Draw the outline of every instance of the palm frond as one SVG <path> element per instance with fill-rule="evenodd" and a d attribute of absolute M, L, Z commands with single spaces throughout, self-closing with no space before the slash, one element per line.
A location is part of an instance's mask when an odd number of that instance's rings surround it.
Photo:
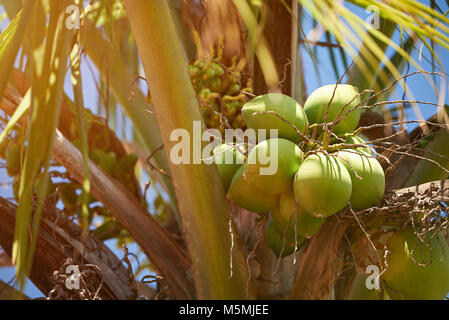
<path fill-rule="evenodd" d="M 43 204 L 48 183 L 48 169 L 53 143 L 53 139 L 59 116 L 60 103 L 62 98 L 62 90 L 71 41 L 70 32 L 64 25 L 65 9 L 69 2 L 63 0 L 58 2 L 50 3 L 50 17 L 48 27 L 41 21 L 45 18 L 44 9 L 41 3 L 36 3 L 38 10 L 34 10 L 32 22 L 37 23 L 40 27 L 34 26 L 33 32 L 35 37 L 30 56 L 33 73 L 32 80 L 30 125 L 28 135 L 28 145 L 26 151 L 23 170 L 20 180 L 19 197 L 20 201 L 18 205 L 12 259 L 16 266 L 19 285 L 24 286 L 24 276 L 29 274 L 32 264 Z M 34 182 L 39 175 L 42 175 L 43 182 L 43 188 L 37 191 L 38 201 L 35 213 L 32 218 Z M 32 232 L 30 238 L 29 231 L 32 222 Z M 45 36 L 45 46 L 41 45 Z M 43 166 L 44 171 L 40 172 Z"/>
<path fill-rule="evenodd" d="M 245 1 L 233 0 L 235 5 L 247 28 L 249 33 L 249 40 L 259 61 L 267 87 L 271 90 L 278 91 L 279 82 L 278 73 L 276 69 L 270 49 L 262 33 L 262 28 L 258 23 L 249 4 Z"/>

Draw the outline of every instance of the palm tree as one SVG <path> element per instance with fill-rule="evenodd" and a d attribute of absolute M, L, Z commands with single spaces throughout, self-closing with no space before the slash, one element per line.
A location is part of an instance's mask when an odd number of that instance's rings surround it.
<path fill-rule="evenodd" d="M 96 0 L 88 3 L 78 0 L 3 0 L 5 15 L 11 20 L 0 36 L 0 84 L 2 117 L 1 152 L 12 180 L 14 199 L 0 198 L 0 245 L 16 267 L 17 281 L 22 287 L 27 276 L 49 298 L 132 299 L 141 294 L 151 298 L 184 299 L 236 299 L 269 298 L 314 299 L 386 298 L 385 293 L 357 289 L 366 281 L 365 266 L 374 265 L 385 268 L 381 235 L 413 224 L 419 239 L 445 231 L 448 194 L 445 180 L 449 176 L 447 110 L 438 86 L 446 77 L 437 51 L 449 49 L 448 19 L 436 2 L 394 1 L 349 1 L 351 10 L 338 1 L 267 0 L 263 1 L 185 1 L 183 6 L 177 1 Z M 387 175 L 387 194 L 380 206 L 356 212 L 349 207 L 327 219 L 318 232 L 287 258 L 276 258 L 264 237 L 268 214 L 257 215 L 230 203 L 215 164 L 176 164 L 168 160 L 176 143 L 170 135 L 179 128 L 194 136 L 194 122 L 200 123 L 201 133 L 208 128 L 242 128 L 240 107 L 253 96 L 269 92 L 281 92 L 305 103 L 308 84 L 304 61 L 309 58 L 318 72 L 317 46 L 327 48 L 336 79 L 358 86 L 363 101 L 363 113 L 356 133 L 363 131 Z M 407 78 L 423 75 L 436 90 L 439 102 L 421 101 L 408 89 Z M 151 272 L 142 282 L 135 281 L 126 244 L 136 241 L 148 261 L 137 272 Z M 62 277 L 70 265 L 76 265 L 86 284 L 79 291 L 67 291 Z M 223 73 L 218 83 L 199 84 L 195 77 L 198 68 L 211 68 L 212 62 Z M 86 101 L 86 69 L 99 76 L 94 85 L 98 97 L 97 112 L 91 112 L 92 101 Z M 103 243 L 112 238 L 125 248 L 122 261 Z M 374 10 L 374 27 L 355 14 L 356 8 Z M 434 116 L 424 120 L 419 110 L 428 104 L 436 106 Z M 396 90 L 405 89 L 402 100 L 389 100 Z M 304 31 L 305 19 L 313 21 L 313 33 Z M 421 69 L 421 57 L 429 60 L 432 70 Z M 147 203 L 147 190 L 155 195 L 152 203 Z M 412 130 L 405 130 L 407 124 L 419 124 Z M 236 103 L 237 112 L 231 113 L 231 103 Z M 156 282 L 155 289 L 141 283 Z M 330 134 L 321 141 L 327 145 Z M 150 181 L 141 189 L 147 175 Z M 382 290 L 389 286 L 382 280 Z M 413 56 L 419 50 L 418 62 Z"/>

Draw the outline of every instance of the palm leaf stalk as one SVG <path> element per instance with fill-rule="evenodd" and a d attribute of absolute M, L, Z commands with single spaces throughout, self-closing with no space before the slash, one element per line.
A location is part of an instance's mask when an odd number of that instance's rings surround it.
<path fill-rule="evenodd" d="M 179 206 L 184 233 L 191 259 L 197 297 L 201 299 L 231 299 L 244 298 L 246 294 L 245 286 L 248 275 L 243 255 L 239 245 L 238 237 L 235 233 L 223 187 L 216 167 L 204 164 L 175 164 L 169 162 L 172 177 Z M 143 1 L 128 0 L 125 4 L 129 19 L 142 61 L 151 93 L 167 157 L 170 157 L 170 151 L 175 143 L 170 138 L 171 133 L 178 129 L 186 130 L 190 137 L 194 137 L 193 127 L 195 121 L 201 124 L 201 132 L 205 129 L 200 113 L 198 102 L 188 73 L 185 58 L 170 13 L 168 5 L 165 1 Z M 189 151 L 197 152 L 190 141 Z"/>

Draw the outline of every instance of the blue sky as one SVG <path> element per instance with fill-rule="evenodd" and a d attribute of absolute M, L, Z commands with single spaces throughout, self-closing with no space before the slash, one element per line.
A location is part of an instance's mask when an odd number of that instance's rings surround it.
<path fill-rule="evenodd" d="M 307 93 L 309 94 L 315 89 L 322 85 L 335 83 L 337 79 L 335 75 L 329 55 L 328 47 L 317 47 L 319 70 L 321 81 L 316 75 L 314 67 L 311 59 L 304 46 L 301 53 L 304 58 L 304 73 L 308 75 L 306 79 Z M 438 103 L 438 99 L 428 81 L 421 75 L 416 75 L 407 79 L 407 83 L 416 100 Z M 422 52 L 421 59 L 419 52 L 422 43 L 417 43 L 417 49 L 412 51 L 411 57 L 420 64 L 423 70 L 432 71 L 431 63 L 425 60 L 430 60 L 431 55 L 424 46 Z M 437 47 L 436 51 L 444 70 L 449 70 L 449 51 L 442 47 Z M 432 106 L 424 106 L 420 105 L 420 110 L 424 118 L 428 118 L 435 113 L 437 108 Z M 352 10 L 362 18 L 367 18 L 369 14 L 357 6 L 345 3 L 345 5 Z M 306 35 L 312 26 L 312 19 L 307 13 L 303 25 Z M 395 93 L 389 100 L 401 99 L 403 92 L 402 88 L 397 88 Z M 400 33 L 396 31 L 393 38 L 396 43 L 400 43 Z M 410 119 L 416 119 L 410 107 L 407 116 Z M 337 63 L 340 74 L 344 71 L 344 67 L 341 63 Z M 446 92 L 445 103 L 449 102 L 448 93 L 448 84 L 446 84 Z M 409 73 L 416 71 L 414 67 L 410 65 Z M 444 11 L 449 8 L 443 4 L 442 10 Z M 437 87 L 440 88 L 440 81 L 437 81 Z M 386 52 L 391 54 L 392 48 Z M 324 35 L 320 40 L 325 41 Z M 429 1 L 420 1 L 427 4 Z M 434 71 L 444 72 L 438 69 Z M 339 56 L 335 49 L 336 56 Z M 351 59 L 346 59 L 350 63 Z"/>
<path fill-rule="evenodd" d="M 323 47 L 317 47 L 320 80 L 316 75 L 312 61 L 304 48 L 302 49 L 302 54 L 304 58 L 304 70 L 306 81 L 307 93 L 311 93 L 315 89 L 322 85 L 336 83 L 336 78 L 329 57 L 328 49 Z M 415 75 L 407 81 L 410 89 L 417 100 L 437 102 L 437 98 L 434 93 L 431 86 L 424 77 L 420 75 Z M 82 66 L 84 98 L 87 102 L 87 106 L 95 110 L 97 109 L 98 95 L 96 88 L 96 84 L 86 60 L 84 60 Z M 449 52 L 443 48 L 437 48 L 438 56 L 442 63 L 444 69 L 449 70 Z M 13 268 L 0 268 L 0 280 L 7 282 L 13 277 L 14 273 Z M 418 51 L 414 51 L 412 57 L 419 62 L 424 70 L 431 71 L 431 65 L 424 58 L 420 59 Z M 25 292 L 29 297 L 38 297 L 43 295 L 30 283 L 28 283 Z M 435 113 L 437 107 L 427 106 L 421 106 L 420 110 L 426 119 Z M 8 182 L 11 180 L 6 174 L 4 170 L 0 168 L 0 183 Z M 0 185 L 0 195 L 8 197 L 12 196 L 10 190 Z M 69 75 L 67 75 L 65 88 L 67 93 L 71 96 L 72 92 Z M 310 17 L 306 17 L 303 27 L 306 32 L 311 29 L 311 21 Z M 123 255 L 122 251 L 116 250 L 113 242 L 108 242 L 109 246 L 117 253 L 120 259 Z M 402 90 L 398 89 L 392 99 L 402 97 Z M 356 12 L 363 18 L 367 15 L 364 11 L 357 8 Z M 137 252 L 137 246 L 133 245 L 129 247 L 131 252 Z M 407 115 L 410 119 L 414 119 L 415 115 L 409 110 Z M 5 21 L 0 24 L 0 29 L 3 30 L 8 21 Z M 423 56 L 429 57 L 427 50 L 423 50 Z M 341 64 L 338 64 L 339 69 L 342 73 L 344 68 Z M 130 130 L 126 130 L 127 138 L 131 137 Z M 153 197 L 155 193 L 150 191 L 149 198 Z M 410 67 L 410 73 L 416 70 L 412 67 Z M 94 70 L 94 77 L 99 76 Z M 445 103 L 449 102 L 446 94 Z M 397 33 L 394 39 L 398 39 Z M 118 136 L 121 136 L 120 129 Z M 320 40 L 325 40 L 323 36 Z M 348 7 L 355 8 L 352 6 L 348 5 Z M 1 14 L 3 9 L 0 9 Z M 438 88 L 440 84 L 438 81 Z M 448 91 L 446 84 L 446 91 Z"/>

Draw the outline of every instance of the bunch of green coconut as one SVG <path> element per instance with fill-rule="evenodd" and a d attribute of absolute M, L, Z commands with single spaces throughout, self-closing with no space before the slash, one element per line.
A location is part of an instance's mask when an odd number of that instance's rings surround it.
<path fill-rule="evenodd" d="M 367 273 L 363 269 L 357 273 L 345 290 L 345 299 L 370 300 L 386 299 L 401 300 L 444 300 L 449 292 L 449 247 L 443 231 L 417 232 L 413 226 L 409 225 L 398 231 L 379 233 L 380 240 L 379 244 L 383 243 L 385 249 L 381 250 L 380 255 L 385 257 L 383 264 L 383 270 L 379 268 L 379 284 L 384 290 L 367 289 L 367 276 L 376 281 L 371 272 Z M 377 239 L 373 239 L 377 244 Z"/>
<path fill-rule="evenodd" d="M 261 95 L 246 103 L 242 109 L 242 116 L 248 128 L 256 130 L 261 129 L 277 129 L 277 135 L 261 141 L 251 149 L 225 144 L 218 146 L 212 151 L 230 201 L 246 210 L 269 216 L 266 232 L 267 243 L 277 257 L 285 257 L 300 249 L 307 239 L 314 236 L 328 217 L 350 206 L 355 212 L 378 205 L 382 201 L 385 190 L 385 174 L 364 136 L 354 134 L 361 115 L 361 100 L 357 87 L 344 84 L 323 86 L 314 91 L 305 102 L 304 108 L 293 99 L 283 94 L 275 93 Z M 384 249 L 387 267 L 381 278 L 386 285 L 388 296 L 394 299 L 443 299 L 449 291 L 449 247 L 444 239 L 431 238 L 426 245 L 420 246 L 422 250 L 414 250 L 421 242 L 411 226 L 401 230 L 391 232 Z M 375 290 L 368 292 L 364 284 L 367 277 L 362 277 L 360 290 L 356 288 L 353 297 L 362 299 L 378 297 Z M 277 153 L 277 171 L 268 173 L 271 164 L 266 160 Z M 332 136 L 325 136 L 330 132 L 323 127 L 330 125 Z M 416 261 L 425 259 L 425 266 L 418 265 Z M 225 159 L 235 159 L 232 165 Z"/>
<path fill-rule="evenodd" d="M 216 147 L 214 153 L 220 174 L 228 191 L 228 198 L 235 204 L 249 211 L 270 215 L 266 232 L 267 241 L 275 254 L 284 257 L 290 255 L 302 245 L 305 239 L 310 238 L 319 230 L 325 219 L 343 209 L 350 202 L 353 210 L 362 210 L 378 204 L 384 196 L 385 182 L 383 169 L 361 137 L 353 135 L 360 118 L 360 96 L 356 87 L 344 84 L 323 86 L 312 93 L 305 103 L 304 108 L 293 99 L 280 93 L 270 93 L 259 96 L 246 103 L 242 109 L 242 115 L 248 128 L 256 130 L 265 129 L 268 139 L 261 141 L 248 152 L 247 156 L 226 144 Z M 323 148 L 323 143 L 306 137 L 323 136 L 324 131 L 322 127 L 325 120 L 328 124 L 338 118 L 339 122 L 331 130 L 336 136 L 329 140 L 335 143 Z M 234 164 L 226 164 L 226 153 L 232 153 L 236 160 Z M 277 163 L 275 172 L 269 172 L 271 164 L 266 159 L 274 159 Z M 273 129 L 277 129 L 277 137 L 271 137 L 269 132 Z M 348 145 L 348 150 L 336 146 Z M 350 149 L 354 145 L 360 147 Z"/>
<path fill-rule="evenodd" d="M 225 117 L 228 123 L 231 128 L 241 128 L 245 126 L 240 112 L 243 105 L 246 100 L 246 96 L 240 91 L 244 89 L 248 92 L 249 88 L 241 88 L 242 74 L 237 70 L 235 70 L 235 62 L 228 68 L 221 63 L 219 58 L 216 60 L 211 60 L 200 58 L 189 65 L 189 72 L 194 88 L 200 99 L 200 111 L 207 127 L 223 130 L 220 116 Z"/>

